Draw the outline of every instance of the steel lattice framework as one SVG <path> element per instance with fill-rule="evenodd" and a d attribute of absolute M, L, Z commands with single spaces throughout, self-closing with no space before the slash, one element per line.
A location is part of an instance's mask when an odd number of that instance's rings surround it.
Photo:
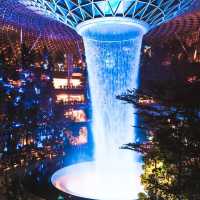
<path fill-rule="evenodd" d="M 80 23 L 87 20 L 95 18 L 115 16 L 127 17 L 137 19 L 144 21 L 153 27 L 167 21 L 181 13 L 190 6 L 193 0 L 19 0 L 27 5 L 32 7 L 41 13 L 42 12 L 64 23 L 73 28 L 74 28 Z"/>
<path fill-rule="evenodd" d="M 81 41 L 80 37 L 70 27 L 66 26 L 58 21 L 59 20 L 49 19 L 49 17 L 42 16 L 33 11 L 30 10 L 29 7 L 22 5 L 19 1 L 13 0 L 0 0 L 0 42 L 4 43 L 6 39 L 19 40 L 20 31 L 22 28 L 24 35 L 24 39 L 32 45 L 36 40 L 36 46 L 37 48 L 44 45 L 53 51 L 65 51 L 68 49 L 70 50 L 79 48 L 76 41 Z M 174 36 L 174 33 L 178 34 L 182 34 L 193 31 L 198 31 L 200 24 L 200 4 L 199 0 L 196 0 L 192 6 L 188 10 L 184 12 L 185 14 L 178 17 L 173 20 L 171 20 L 167 23 L 163 24 L 157 28 L 149 32 L 145 37 L 145 41 L 150 41 L 159 40 L 161 37 L 163 41 Z M 23 2 L 30 5 L 34 3 L 29 0 Z M 44 13 L 44 9 L 38 9 L 35 6 L 36 10 L 40 10 L 40 12 Z M 82 41 L 80 45 L 82 47 Z"/>

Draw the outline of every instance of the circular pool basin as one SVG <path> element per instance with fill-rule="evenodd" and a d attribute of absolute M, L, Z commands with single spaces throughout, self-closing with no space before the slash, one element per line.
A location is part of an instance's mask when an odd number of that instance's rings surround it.
<path fill-rule="evenodd" d="M 136 162 L 132 166 L 118 165 L 109 163 L 101 165 L 97 164 L 94 162 L 85 162 L 83 163 L 77 164 L 65 167 L 57 171 L 52 175 L 51 180 L 52 184 L 59 190 L 66 193 L 71 195 L 89 199 L 102 200 L 130 200 L 137 199 L 138 193 L 143 191 L 140 181 L 140 175 L 142 171 L 141 163 Z"/>

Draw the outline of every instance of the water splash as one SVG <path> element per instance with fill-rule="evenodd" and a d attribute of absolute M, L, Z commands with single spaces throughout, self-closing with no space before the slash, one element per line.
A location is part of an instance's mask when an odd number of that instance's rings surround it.
<path fill-rule="evenodd" d="M 111 168 L 105 164 L 104 165 L 103 171 L 99 172 L 96 167 L 96 163 L 92 162 L 84 162 L 86 163 L 77 164 L 66 167 L 59 170 L 52 176 L 51 180 L 54 186 L 58 189 L 66 193 L 72 194 L 72 195 L 81 197 L 89 199 L 108 200 L 129 200 L 136 199 L 138 193 L 142 191 L 142 188 L 138 176 L 141 172 L 141 169 L 137 163 L 131 165 L 131 171 L 124 168 L 116 168 L 112 169 L 112 173 L 110 172 Z M 130 166 L 126 168 L 130 168 Z"/>

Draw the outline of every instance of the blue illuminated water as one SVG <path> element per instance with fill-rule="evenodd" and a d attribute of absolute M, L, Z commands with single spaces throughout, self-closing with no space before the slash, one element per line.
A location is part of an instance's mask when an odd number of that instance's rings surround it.
<path fill-rule="evenodd" d="M 141 36 L 127 41 L 117 41 L 113 42 L 107 41 L 96 41 L 85 38 L 84 39 L 85 48 L 89 75 L 89 82 L 91 93 L 93 116 L 93 130 L 95 145 L 95 159 L 97 163 L 102 163 L 110 161 L 114 164 L 120 160 L 126 163 L 131 163 L 133 159 L 133 152 L 124 151 L 119 149 L 120 146 L 134 141 L 134 130 L 132 126 L 135 122 L 134 110 L 132 106 L 128 104 L 124 104 L 116 99 L 116 95 L 124 93 L 127 89 L 136 88 L 138 87 L 139 62 L 141 45 Z"/>
<path fill-rule="evenodd" d="M 132 163 L 134 159 L 133 152 L 129 152 L 118 149 L 123 145 L 134 141 L 135 137 L 135 131 L 132 125 L 136 124 L 136 117 L 134 114 L 133 106 L 123 103 L 116 99 L 116 95 L 119 95 L 127 91 L 127 89 L 138 88 L 139 80 L 139 66 L 141 46 L 144 30 L 136 24 L 126 23 L 119 21 L 107 22 L 103 21 L 82 27 L 81 32 L 84 42 L 89 78 L 89 84 L 91 92 L 92 107 L 93 113 L 93 131 L 95 146 L 95 156 L 94 156 L 98 166 L 108 161 L 112 165 L 120 162 L 128 164 Z"/>
<path fill-rule="evenodd" d="M 120 147 L 135 140 L 136 132 L 133 127 L 137 120 L 133 106 L 128 104 L 124 104 L 120 101 L 116 99 L 116 95 L 124 93 L 127 89 L 138 88 L 139 82 L 139 66 L 142 38 L 146 31 L 144 27 L 139 24 L 125 21 L 117 21 L 115 19 L 110 21 L 98 21 L 98 23 L 87 23 L 79 28 L 79 32 L 83 38 L 85 50 L 88 72 L 93 114 L 92 125 L 95 146 L 94 153 L 94 161 L 84 163 L 61 169 L 53 175 L 52 180 L 53 184 L 59 189 L 75 195 L 92 199 L 107 200 L 129 200 L 136 199 L 139 192 L 143 191 L 140 181 L 140 176 L 142 172 L 141 163 L 138 162 L 138 154 L 127 150 L 121 150 Z"/>

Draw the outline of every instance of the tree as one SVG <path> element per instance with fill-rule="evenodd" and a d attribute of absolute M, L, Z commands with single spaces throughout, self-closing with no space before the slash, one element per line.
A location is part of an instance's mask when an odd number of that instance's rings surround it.
<path fill-rule="evenodd" d="M 200 199 L 200 154 L 200 129 L 199 125 L 200 121 L 200 117 L 199 113 L 200 109 L 200 95 L 198 92 L 200 88 L 200 83 L 197 78 L 196 82 L 186 83 L 170 82 L 153 84 L 152 90 L 129 90 L 126 94 L 116 97 L 119 99 L 134 105 L 137 109 L 137 113 L 140 118 L 142 118 L 142 124 L 137 125 L 144 130 L 147 136 L 147 141 L 140 143 L 127 144 L 122 148 L 125 148 L 137 151 L 142 152 L 144 156 L 144 172 L 142 175 L 142 183 L 150 199 L 154 200 L 185 200 Z"/>

